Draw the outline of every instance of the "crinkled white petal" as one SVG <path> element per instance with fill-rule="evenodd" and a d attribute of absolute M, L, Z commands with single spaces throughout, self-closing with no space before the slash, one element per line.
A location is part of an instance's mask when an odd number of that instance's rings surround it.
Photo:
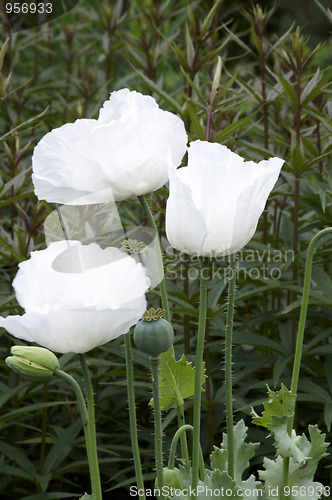
<path fill-rule="evenodd" d="M 98 244 L 83 245 L 79 242 L 67 241 L 53 242 L 49 247 L 41 251 L 32 252 L 29 260 L 22 262 L 19 266 L 19 270 L 13 282 L 13 286 L 19 303 L 26 311 L 45 306 L 52 307 L 75 303 L 75 307 L 95 307 L 100 310 L 110 307 L 115 308 L 144 294 L 148 289 L 150 282 L 144 267 L 134 259 L 115 248 L 101 249 Z"/>
<path fill-rule="evenodd" d="M 125 333 L 141 318 L 146 308 L 145 294 L 149 287 L 150 281 L 143 265 L 117 248 L 102 249 L 96 244 L 84 245 L 75 241 L 62 241 L 53 243 L 44 250 L 32 252 L 29 260 L 21 263 L 13 284 L 18 301 L 25 309 L 24 316 L 10 316 L 0 319 L 0 325 L 8 330 L 13 335 L 24 340 L 31 341 L 58 352 L 85 352 Z"/>
<path fill-rule="evenodd" d="M 189 254 L 196 255 L 201 255 L 205 239 L 207 237 L 208 231 L 205 221 L 203 211 L 197 207 L 193 199 L 193 195 L 191 190 L 187 183 L 183 181 L 181 173 L 187 169 L 186 167 L 180 169 L 175 172 L 169 171 L 170 183 L 170 194 L 167 201 L 166 214 L 166 232 L 167 238 L 172 247 Z"/>
<path fill-rule="evenodd" d="M 158 109 L 158 105 L 152 96 L 144 95 L 135 91 L 131 91 L 126 88 L 111 93 L 109 100 L 105 101 L 99 113 L 98 122 L 102 124 L 108 124 L 114 121 L 123 121 L 130 120 L 133 115 L 138 114 L 147 110 Z"/>
<path fill-rule="evenodd" d="M 0 326 L 5 328 L 11 335 L 29 342 L 34 342 L 55 352 L 64 353 L 72 352 L 79 353 L 87 352 L 94 348 L 120 336 L 128 332 L 131 327 L 137 323 L 142 316 L 146 308 L 146 300 L 144 295 L 116 310 L 109 309 L 101 311 L 84 309 L 70 310 L 61 309 L 36 312 L 28 312 L 21 316 L 10 316 L 6 318 L 0 318 Z"/>
<path fill-rule="evenodd" d="M 280 158 L 274 158 L 258 163 L 246 162 L 239 156 L 220 144 L 203 141 L 196 141 L 191 143 L 188 152 L 188 167 L 181 168 L 176 173 L 175 187 L 178 191 L 176 198 L 171 204 L 167 204 L 166 222 L 168 219 L 167 233 L 170 243 L 176 248 L 189 253 L 196 253 L 205 256 L 227 255 L 241 249 L 252 237 L 256 229 L 259 217 L 264 209 L 269 194 L 278 178 L 283 162 Z M 196 243 L 193 235 L 201 235 L 202 220 L 206 229 L 203 245 L 201 237 Z M 180 196 L 191 208 L 191 216 L 187 215 L 189 208 L 180 207 Z M 172 198 L 172 179 L 169 186 Z M 167 213 L 171 208 L 171 218 Z M 182 182 L 180 191 L 179 184 L 180 180 Z"/>
<path fill-rule="evenodd" d="M 79 205 L 121 200 L 145 194 L 158 189 L 168 181 L 168 168 L 177 168 L 186 152 L 187 136 L 182 120 L 172 113 L 160 109 L 153 97 L 123 89 L 111 94 L 110 99 L 104 103 L 97 120 L 80 119 L 49 132 L 36 146 L 33 156 L 33 173 L 32 177 L 37 197 L 46 201 L 66 204 Z"/>
<path fill-rule="evenodd" d="M 157 108 L 153 108 L 119 121 L 97 127 L 94 130 L 92 139 L 96 153 L 96 157 L 103 170 L 105 177 L 112 187 L 115 200 L 122 200 L 134 196 L 139 196 L 157 190 L 168 181 L 168 169 L 178 167 L 186 150 L 187 137 L 182 120 L 173 114 Z"/>
<path fill-rule="evenodd" d="M 264 210 L 268 197 L 278 179 L 284 160 L 276 157 L 268 160 L 264 160 L 255 165 L 253 162 L 245 162 L 245 169 L 252 168 L 253 171 L 257 171 L 257 176 L 251 185 L 248 185 L 241 193 L 241 200 L 238 204 L 234 220 L 233 248 L 233 252 L 240 248 L 242 248 L 250 241 L 256 230 L 259 218 Z M 247 228 L 247 236 L 241 230 L 241 226 Z"/>
<path fill-rule="evenodd" d="M 37 197 L 48 201 L 69 204 L 81 204 L 113 201 L 112 189 L 105 179 L 101 167 L 95 159 L 95 153 L 91 140 L 92 132 L 97 122 L 96 120 L 80 119 L 73 123 L 69 123 L 51 131 L 42 138 L 35 148 L 32 158 L 33 173 L 32 178 Z"/>

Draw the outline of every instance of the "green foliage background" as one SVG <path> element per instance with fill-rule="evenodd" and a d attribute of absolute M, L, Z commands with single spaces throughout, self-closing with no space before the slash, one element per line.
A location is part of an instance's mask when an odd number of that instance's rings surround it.
<path fill-rule="evenodd" d="M 240 257 L 234 342 L 234 403 L 237 421 L 242 418 L 250 425 L 250 406 L 261 410 L 266 385 L 279 389 L 281 381 L 289 387 L 306 250 L 313 233 L 332 224 L 332 177 L 331 158 L 332 106 L 331 85 L 332 63 L 332 15 L 327 1 L 279 2 L 272 13 L 273 2 L 264 2 L 262 14 L 249 3 L 201 1 L 112 1 L 82 0 L 69 14 L 36 28 L 12 34 L 1 2 L 1 10 L 0 149 L 0 314 L 22 314 L 11 286 L 19 262 L 28 258 L 31 251 L 45 247 L 43 220 L 55 208 L 35 198 L 31 181 L 31 154 L 36 143 L 51 129 L 78 118 L 93 118 L 111 91 L 125 87 L 155 96 L 161 107 L 178 114 L 184 121 L 191 140 L 206 139 L 223 143 L 247 159 L 256 161 L 276 155 L 286 160 L 281 177 L 271 195 L 255 236 Z M 0 498 L 33 499 L 75 498 L 89 488 L 87 464 L 81 425 L 70 389 L 58 379 L 44 385 L 33 385 L 8 371 L 4 361 L 14 340 L 3 330 L 0 339 Z M 322 243 L 315 260 L 298 401 L 297 424 L 299 433 L 316 422 L 331 441 L 332 403 L 332 314 L 331 237 Z M 121 338 L 91 352 L 89 358 L 96 396 L 97 427 L 104 491 L 115 489 L 116 499 L 128 498 L 128 486 L 135 481 L 129 439 L 124 353 Z M 224 262 L 212 265 L 209 287 L 209 317 L 205 359 L 207 378 L 203 399 L 202 442 L 205 454 L 221 442 L 224 423 L 223 347 L 225 323 Z M 151 195 L 150 199 L 162 236 L 172 313 L 176 336 L 175 349 L 178 360 L 185 351 L 187 359 L 194 361 L 199 291 L 194 277 L 197 264 L 169 249 L 164 232 L 166 187 Z M 153 484 L 153 455 L 148 358 L 134 350 L 139 433 L 145 476 Z M 275 454 L 264 430 L 249 426 L 249 440 L 262 443 L 256 454 L 251 473 L 261 466 L 262 457 Z M 118 204 L 123 219 L 132 225 L 145 222 L 138 202 L 131 200 Z M 176 428 L 176 411 L 172 409 L 164 415 L 165 451 Z M 75 355 L 60 355 L 61 368 L 75 374 L 81 383 L 80 367 Z M 331 483 L 332 459 L 328 457 L 321 463 L 317 479 L 327 486 Z M 159 307 L 159 296 L 155 290 L 149 294 L 149 305 Z M 190 422 L 192 401 L 187 399 L 185 408 Z"/>

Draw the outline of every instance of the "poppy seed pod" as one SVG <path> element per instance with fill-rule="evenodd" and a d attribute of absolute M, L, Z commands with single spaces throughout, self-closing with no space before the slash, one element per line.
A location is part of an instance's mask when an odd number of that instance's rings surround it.
<path fill-rule="evenodd" d="M 134 329 L 134 341 L 138 349 L 147 354 L 152 358 L 159 358 L 160 354 L 168 350 L 173 345 L 174 339 L 174 331 L 172 325 L 166 320 L 161 317 L 164 311 L 160 309 L 153 309 L 146 311 L 141 321 L 137 323 Z"/>

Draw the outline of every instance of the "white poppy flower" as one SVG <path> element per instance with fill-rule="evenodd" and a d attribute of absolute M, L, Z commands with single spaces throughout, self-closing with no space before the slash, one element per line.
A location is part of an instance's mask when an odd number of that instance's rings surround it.
<path fill-rule="evenodd" d="M 255 163 L 251 161 L 246 162 L 239 156 L 220 144 L 203 141 L 196 141 L 191 143 L 188 152 L 188 166 L 170 172 L 170 195 L 167 203 L 166 214 L 166 234 L 171 245 L 178 250 L 192 255 L 207 256 L 213 257 L 232 254 L 245 246 L 254 235 L 259 218 L 263 211 L 269 194 L 277 180 L 284 161 L 279 158 L 273 158 Z"/>
<path fill-rule="evenodd" d="M 187 137 L 182 120 L 174 114 L 160 109 L 153 98 L 127 89 L 123 89 L 112 93 L 109 100 L 105 102 L 100 111 L 98 120 L 88 119 L 80 119 L 53 130 L 44 136 L 35 148 L 32 159 L 33 171 L 32 178 L 37 198 L 52 202 L 77 205 L 122 200 L 135 196 L 143 195 L 158 189 L 168 181 L 168 169 L 178 167 L 186 151 Z"/>
<path fill-rule="evenodd" d="M 145 295 L 150 283 L 144 267 L 119 249 L 113 248 L 102 249 L 95 243 L 86 246 L 76 241 L 61 241 L 53 243 L 44 250 L 32 252 L 30 259 L 19 264 L 19 270 L 13 282 L 18 302 L 25 310 L 25 314 L 0 318 L 0 326 L 16 337 L 30 342 L 34 342 L 53 351 L 64 353 L 69 352 L 84 353 L 129 331 L 130 327 L 136 324 L 146 309 L 146 300 Z"/>

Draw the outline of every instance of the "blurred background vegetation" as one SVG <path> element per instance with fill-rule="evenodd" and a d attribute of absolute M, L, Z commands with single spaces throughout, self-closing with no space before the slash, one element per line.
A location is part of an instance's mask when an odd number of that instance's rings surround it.
<path fill-rule="evenodd" d="M 184 121 L 191 140 L 206 139 L 223 143 L 249 160 L 278 156 L 286 160 L 282 175 L 269 200 L 256 234 L 246 249 L 257 253 L 254 262 L 242 255 L 235 322 L 234 377 L 236 419 L 244 418 L 250 427 L 249 439 L 261 442 L 251 472 L 261 468 L 262 457 L 275 454 L 271 441 L 263 430 L 250 426 L 250 406 L 259 410 L 265 395 L 265 385 L 278 389 L 281 381 L 289 386 L 303 275 L 305 252 L 312 235 L 332 223 L 332 106 L 331 85 L 332 63 L 332 14 L 327 0 L 283 0 L 255 5 L 247 1 L 177 0 L 113 1 L 81 0 L 68 14 L 31 29 L 12 34 L 1 0 L 0 153 L 0 314 L 22 314 L 11 285 L 18 263 L 28 258 L 31 251 L 45 247 L 43 221 L 55 207 L 35 198 L 31 181 L 31 156 L 34 147 L 47 131 L 82 117 L 94 118 L 111 91 L 125 87 L 155 96 L 161 107 L 178 114 Z M 4 361 L 14 340 L 2 329 L 0 340 L 0 498 L 31 499 L 75 498 L 89 488 L 85 451 L 80 419 L 68 387 L 59 380 L 35 386 L 8 371 Z M 331 238 L 323 241 L 315 259 L 301 376 L 297 420 L 298 432 L 305 432 L 308 423 L 317 423 L 332 441 L 332 315 Z M 128 498 L 128 486 L 135 482 L 129 436 L 124 355 L 121 338 L 92 352 L 89 358 L 96 394 L 97 425 L 104 491 L 114 491 L 117 499 Z M 208 379 L 203 397 L 202 441 L 206 457 L 214 444 L 220 444 L 224 427 L 223 349 L 225 292 L 223 279 L 224 265 L 219 263 L 219 278 L 211 264 L 209 316 L 205 362 Z M 185 351 L 188 359 L 193 361 L 199 297 L 196 281 L 187 277 L 197 264 L 170 251 L 163 233 L 167 186 L 149 197 L 161 231 L 176 338 L 175 350 L 178 357 Z M 147 481 L 153 481 L 153 452 L 148 359 L 134 349 L 140 444 Z M 143 224 L 145 219 L 136 200 L 128 200 L 118 207 L 126 223 Z M 165 451 L 176 428 L 176 410 L 165 414 Z M 61 368 L 82 377 L 76 356 L 60 355 Z M 316 480 L 331 485 L 331 457 L 322 461 Z M 160 305 L 157 291 L 149 293 L 149 306 Z M 187 422 L 191 421 L 192 400 L 186 400 Z M 266 273 L 256 275 L 265 265 Z"/>

